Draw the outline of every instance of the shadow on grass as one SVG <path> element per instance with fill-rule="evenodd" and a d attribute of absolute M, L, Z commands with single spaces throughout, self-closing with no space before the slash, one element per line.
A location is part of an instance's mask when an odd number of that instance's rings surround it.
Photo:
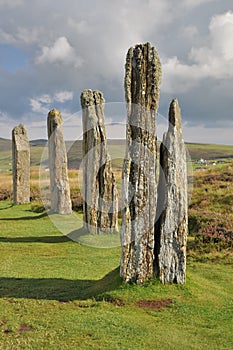
<path fill-rule="evenodd" d="M 13 207 L 13 204 L 10 204 L 5 207 L 0 208 L 0 210 L 5 210 Z"/>
<path fill-rule="evenodd" d="M 64 243 L 70 241 L 74 242 L 73 241 L 77 242 L 77 239 L 82 236 L 88 235 L 88 232 L 83 228 L 81 228 L 74 231 L 73 231 L 67 235 L 55 236 L 43 236 L 23 237 L 6 237 L 0 236 L 0 242 L 13 243 Z"/>
<path fill-rule="evenodd" d="M 40 219 L 49 215 L 45 212 L 46 213 L 39 214 L 41 215 L 33 216 L 18 217 L 16 218 L 0 218 L 0 221 L 16 221 L 31 220 L 35 220 Z"/>
<path fill-rule="evenodd" d="M 108 292 L 117 288 L 123 283 L 119 275 L 119 267 L 118 267 L 99 280 L 70 280 L 57 278 L 57 279 L 44 278 L 38 279 L 28 278 L 10 278 L 4 277 L 0 278 L 0 298 L 10 298 L 9 302 L 14 302 L 11 298 L 42 299 L 49 300 L 56 300 L 61 302 L 65 302 L 77 300 L 84 300 L 92 298 L 99 300 L 104 299 L 104 293 Z"/>
<path fill-rule="evenodd" d="M 40 236 L 36 237 L 13 237 L 15 238 L 9 237 L 0 237 L 0 242 L 19 243 L 62 243 L 67 242 L 72 240 L 67 237 L 68 236 Z"/>
<path fill-rule="evenodd" d="M 82 236 L 87 236 L 91 234 L 83 227 L 80 227 L 79 229 L 72 231 L 68 234 L 67 233 L 67 237 L 68 237 L 73 240 L 75 241 Z"/>

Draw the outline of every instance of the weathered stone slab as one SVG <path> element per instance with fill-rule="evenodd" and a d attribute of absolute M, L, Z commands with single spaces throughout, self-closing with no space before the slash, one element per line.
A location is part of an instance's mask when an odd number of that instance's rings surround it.
<path fill-rule="evenodd" d="M 63 214 L 68 214 L 72 213 L 72 206 L 70 196 L 70 190 L 68 178 L 67 163 L 67 156 L 65 144 L 63 134 L 62 123 L 62 119 L 61 115 L 59 111 L 53 108 L 48 114 L 47 122 L 48 140 L 49 159 L 50 179 L 51 210 L 56 213 Z"/>
<path fill-rule="evenodd" d="M 112 169 L 111 160 L 108 152 L 107 145 L 104 116 L 104 100 L 103 95 L 100 91 L 84 90 L 81 95 L 82 116 L 83 124 L 83 198 L 84 226 L 90 233 L 109 232 L 118 231 L 118 196 L 115 178 Z"/>
<path fill-rule="evenodd" d="M 30 202 L 30 147 L 26 129 L 23 125 L 19 124 L 21 125 L 16 126 L 12 131 L 12 161 L 13 183 L 13 198 L 14 204 L 22 204 Z"/>
<path fill-rule="evenodd" d="M 148 43 L 130 48 L 127 54 L 125 69 L 125 96 L 127 104 L 127 127 L 126 136 L 127 140 L 126 153 L 123 169 L 123 205 L 121 237 L 122 250 L 120 271 L 121 275 L 125 281 L 130 281 L 141 284 L 147 279 L 153 276 L 154 248 L 154 224 L 156 212 L 157 194 L 157 177 L 156 114 L 158 107 L 160 90 L 161 74 L 161 64 L 156 49 Z"/>
<path fill-rule="evenodd" d="M 186 149 L 182 136 L 181 115 L 178 100 L 174 99 L 171 103 L 169 113 L 169 127 L 168 132 L 164 134 L 163 141 L 160 148 L 160 163 L 161 167 L 159 187 L 160 188 L 159 209 L 163 206 L 162 214 L 155 226 L 155 237 L 156 242 L 155 249 L 155 273 L 163 283 L 185 283 L 186 275 L 186 248 L 188 229 L 188 203 L 187 180 Z"/>

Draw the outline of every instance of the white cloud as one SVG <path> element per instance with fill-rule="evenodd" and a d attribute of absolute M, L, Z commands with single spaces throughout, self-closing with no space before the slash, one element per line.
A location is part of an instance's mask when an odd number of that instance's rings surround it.
<path fill-rule="evenodd" d="M 209 28 L 211 36 L 213 52 L 214 52 L 218 53 L 220 57 L 222 56 L 226 61 L 231 60 L 233 59 L 233 47 L 232 43 L 233 33 L 233 12 L 229 11 L 226 13 L 221 15 L 217 15 L 212 18 L 209 26 Z"/>
<path fill-rule="evenodd" d="M 65 102 L 73 99 L 73 92 L 69 91 L 60 91 L 62 92 L 55 93 L 54 98 L 54 100 L 58 102 L 63 103 Z"/>
<path fill-rule="evenodd" d="M 41 28 L 32 28 L 18 27 L 16 36 L 16 40 L 22 42 L 26 44 L 31 44 L 36 43 L 40 40 L 40 36 L 41 36 L 43 31 L 42 30 Z"/>
<path fill-rule="evenodd" d="M 232 43 L 233 31 L 233 12 L 226 12 L 224 14 L 213 16 L 209 25 L 209 46 L 197 47 L 192 47 L 189 53 L 189 58 L 193 63 L 189 64 L 183 63 L 176 57 L 168 58 L 164 60 L 163 70 L 164 82 L 162 86 L 163 91 L 168 92 L 183 92 L 200 84 L 202 80 L 207 78 L 222 79 L 233 79 L 233 47 Z"/>
<path fill-rule="evenodd" d="M 32 109 L 33 112 L 37 113 L 44 114 L 48 113 L 48 108 L 42 105 L 44 104 L 39 100 L 41 99 L 30 99 L 30 105 Z"/>
<path fill-rule="evenodd" d="M 179 61 L 179 60 L 176 56 L 165 60 L 164 64 L 162 66 L 163 77 L 162 81 L 161 90 L 168 93 L 183 93 L 197 85 L 203 76 L 202 71 L 199 66 L 195 65 L 190 66 Z"/>
<path fill-rule="evenodd" d="M 57 39 L 51 47 L 44 46 L 41 53 L 36 59 L 36 63 L 38 64 L 42 64 L 51 63 L 49 64 L 58 63 L 63 64 L 68 65 L 66 64 L 71 64 L 76 67 L 76 68 L 81 66 L 82 64 L 82 59 L 78 56 L 77 56 L 75 51 L 74 49 L 70 44 L 66 37 L 62 36 Z"/>
<path fill-rule="evenodd" d="M 204 66 L 207 66 L 206 75 L 216 79 L 231 78 L 233 77 L 233 47 L 232 43 L 233 33 L 233 12 L 228 12 L 221 15 L 217 15 L 212 18 L 209 25 L 209 40 L 210 44 L 209 47 L 192 48 L 190 52 L 190 57 L 193 61 L 199 65 L 202 70 Z"/>
<path fill-rule="evenodd" d="M 32 44 L 35 44 L 39 42 L 41 37 L 44 34 L 42 29 L 40 28 L 32 28 L 18 27 L 14 33 L 10 33 L 1 29 L 0 30 L 0 42 L 6 44 L 13 44 L 19 46 L 23 44 L 25 46 Z"/>
<path fill-rule="evenodd" d="M 233 31 L 233 12 L 228 12 L 221 15 L 215 16 L 211 19 L 209 26 L 209 36 L 210 46 L 208 47 L 192 48 L 190 55 L 191 59 L 198 63 L 202 64 L 205 62 L 208 64 L 212 65 L 212 63 L 218 63 L 219 65 L 230 62 L 232 63 L 233 57 L 233 47 L 232 43 Z"/>
<path fill-rule="evenodd" d="M 47 114 L 50 109 L 53 108 L 53 104 L 57 102 L 58 103 L 64 103 L 73 99 L 73 92 L 71 91 L 59 91 L 61 92 L 56 92 L 54 95 L 44 94 L 35 97 L 30 99 L 30 105 L 33 112 L 38 113 L 43 115 Z"/>
<path fill-rule="evenodd" d="M 42 96 L 38 97 L 38 101 L 42 103 L 48 104 L 52 102 L 52 97 L 48 94 L 43 94 L 45 95 L 40 95 Z"/>
<path fill-rule="evenodd" d="M 93 0 L 79 1 L 68 0 L 56 2 L 56 6 L 50 1 L 38 1 L 0 0 L 0 43 L 11 45 L 20 50 L 10 50 L 9 46 L 2 45 L 1 49 L 5 50 L 5 59 L 9 58 L 9 64 L 14 53 L 14 65 L 21 61 L 24 53 L 28 63 L 23 69 L 7 70 L 3 63 L 0 67 L 0 103 L 2 111 L 15 118 L 15 124 L 24 120 L 43 120 L 51 108 L 58 107 L 64 115 L 72 115 L 79 106 L 79 99 L 72 100 L 73 96 L 79 96 L 82 90 L 86 88 L 103 90 L 106 101 L 124 101 L 124 90 L 123 86 L 125 58 L 128 48 L 138 43 L 149 41 L 156 46 L 163 65 L 162 68 L 163 74 L 160 104 L 160 113 L 167 114 L 168 99 L 176 95 L 185 107 L 187 119 L 197 124 L 204 119 L 207 125 L 214 125 L 220 117 L 223 122 L 232 118 L 231 111 L 233 82 L 232 51 L 232 12 L 228 11 L 232 7 L 231 0 L 218 1 L 212 0 L 180 0 L 175 3 L 171 0 L 133 0 L 121 0 L 117 1 L 99 0 L 97 6 L 93 6 Z M 124 119 L 126 112 L 121 112 Z M 17 54 L 21 55 L 17 61 Z"/>

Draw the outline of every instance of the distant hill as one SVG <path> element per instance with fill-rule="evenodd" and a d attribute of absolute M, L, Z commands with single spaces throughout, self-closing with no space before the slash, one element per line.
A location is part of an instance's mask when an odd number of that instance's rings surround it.
<path fill-rule="evenodd" d="M 70 141 L 66 142 L 66 146 L 68 153 L 68 167 L 71 169 L 78 169 L 82 160 L 82 140 L 79 140 L 75 141 Z M 124 157 L 125 151 L 125 140 L 121 139 L 113 139 L 107 141 L 108 145 L 109 152 L 111 156 L 112 159 L 119 159 L 119 161 L 115 160 L 114 163 L 115 167 L 121 167 L 122 159 Z"/>
<path fill-rule="evenodd" d="M 47 140 L 45 139 L 39 139 L 35 140 L 31 140 L 30 142 L 30 144 L 32 147 L 39 146 L 45 146 L 47 144 Z"/>
<path fill-rule="evenodd" d="M 211 160 L 227 158 L 233 158 L 233 146 L 221 145 L 208 144 L 186 143 L 186 145 L 192 160 L 197 160 L 201 158 L 208 160 Z M 71 169 L 78 169 L 82 160 L 82 140 L 78 140 L 76 141 L 66 141 L 66 145 L 68 157 L 68 167 Z M 120 169 L 125 152 L 125 140 L 121 139 L 112 139 L 108 141 L 108 145 L 111 156 L 114 160 L 114 167 L 118 168 Z M 0 169 L 3 171 L 11 169 L 11 140 L 2 138 L 0 138 Z M 31 149 L 31 162 L 32 166 L 37 166 L 40 164 L 43 151 L 47 141 L 46 139 L 37 139 L 30 141 Z"/>
<path fill-rule="evenodd" d="M 8 151 L 9 149 L 11 152 L 11 140 L 6 139 L 2 138 L 0 138 L 0 152 L 4 151 Z"/>
<path fill-rule="evenodd" d="M 6 151 L 11 150 L 12 141 L 8 139 L 2 138 L 0 136 L 0 152 L 2 151 Z M 35 140 L 31 140 L 30 143 L 30 144 L 32 147 L 37 146 L 45 146 L 47 142 L 47 140 L 45 139 L 39 139 Z"/>
<path fill-rule="evenodd" d="M 208 160 L 222 159 L 225 158 L 233 158 L 233 146 L 228 145 L 214 144 L 204 144 L 190 143 L 186 143 L 186 146 L 188 150 L 192 160 L 197 160 L 201 158 Z"/>

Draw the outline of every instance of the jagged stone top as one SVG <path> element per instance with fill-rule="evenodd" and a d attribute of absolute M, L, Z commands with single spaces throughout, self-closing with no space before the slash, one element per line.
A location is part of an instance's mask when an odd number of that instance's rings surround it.
<path fill-rule="evenodd" d="M 53 122 L 55 125 L 59 125 L 62 124 L 62 117 L 60 111 L 59 111 L 56 109 L 52 109 L 48 114 L 48 119 L 53 120 Z"/>
<path fill-rule="evenodd" d="M 20 124 L 19 125 L 15 127 L 12 131 L 12 140 L 15 146 L 15 150 L 16 149 L 19 151 L 25 151 L 25 150 L 29 152 L 29 142 L 28 138 L 27 131 L 24 125 Z"/>
<path fill-rule="evenodd" d="M 97 90 L 92 91 L 91 89 L 85 89 L 81 94 L 80 101 L 81 99 L 81 104 L 82 108 L 87 108 L 93 105 L 104 104 L 105 102 L 103 95 L 103 94 L 101 91 Z"/>
<path fill-rule="evenodd" d="M 48 114 L 47 122 L 48 130 L 48 136 L 50 136 L 56 128 L 62 125 L 62 117 L 60 111 L 59 111 L 56 109 L 52 109 Z"/>
<path fill-rule="evenodd" d="M 13 132 L 14 135 L 25 135 L 26 139 L 27 137 L 27 131 L 24 125 L 20 124 L 14 128 L 12 132 Z"/>
<path fill-rule="evenodd" d="M 105 130 L 104 121 L 104 104 L 105 102 L 102 91 L 96 90 L 92 91 L 91 89 L 87 89 L 82 92 L 80 97 L 82 109 L 83 131 L 83 132 L 87 132 L 87 131 L 97 127 L 97 126 L 103 128 L 103 130 Z"/>
<path fill-rule="evenodd" d="M 182 134 L 182 125 L 181 116 L 181 112 L 177 98 L 176 98 L 174 99 L 173 99 L 170 105 L 169 112 L 169 126 L 170 130 L 178 132 L 181 134 Z"/>
<path fill-rule="evenodd" d="M 138 44 L 133 47 L 129 49 L 126 57 L 125 72 L 125 79 L 124 83 L 125 87 L 125 97 L 127 103 L 139 103 L 135 98 L 138 89 L 136 86 L 132 86 L 132 76 L 141 77 L 141 79 L 138 79 L 138 84 L 142 83 L 143 86 L 140 86 L 141 92 L 144 97 L 146 107 L 154 109 L 158 109 L 158 104 L 160 88 L 162 72 L 161 67 L 161 63 L 157 52 L 155 47 L 152 47 L 149 42 L 145 44 Z"/>

